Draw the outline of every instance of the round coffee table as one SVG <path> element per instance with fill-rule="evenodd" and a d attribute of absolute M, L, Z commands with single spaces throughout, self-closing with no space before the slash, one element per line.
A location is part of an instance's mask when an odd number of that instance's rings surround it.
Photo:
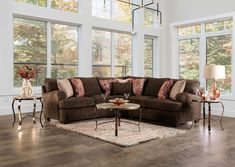
<path fill-rule="evenodd" d="M 139 130 L 140 132 L 140 124 L 142 115 L 142 111 L 139 104 L 131 103 L 127 103 L 123 105 L 119 106 L 111 103 L 101 103 L 96 105 L 95 116 L 96 125 L 95 130 L 97 130 L 97 126 L 103 124 L 113 122 L 115 122 L 115 136 L 119 135 L 118 134 L 118 126 L 120 126 L 120 121 L 121 123 L 120 117 L 121 119 L 121 115 L 120 111 L 130 110 L 139 111 L 139 119 L 138 124 L 133 123 L 128 121 L 121 121 L 128 123 L 138 125 Z M 106 110 L 108 109 L 115 112 L 114 113 L 115 115 L 115 120 L 113 121 L 108 121 L 100 123 L 98 123 L 97 118 L 97 110 Z"/>

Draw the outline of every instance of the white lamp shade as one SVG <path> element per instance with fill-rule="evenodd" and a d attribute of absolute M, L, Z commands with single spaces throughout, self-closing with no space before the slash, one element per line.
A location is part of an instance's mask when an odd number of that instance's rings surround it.
<path fill-rule="evenodd" d="M 204 69 L 204 78 L 211 79 L 225 79 L 225 66 L 221 65 L 206 65 Z"/>

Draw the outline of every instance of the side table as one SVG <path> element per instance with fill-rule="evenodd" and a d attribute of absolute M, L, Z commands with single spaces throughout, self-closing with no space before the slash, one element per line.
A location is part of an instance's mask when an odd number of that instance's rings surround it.
<path fill-rule="evenodd" d="M 223 101 L 217 100 L 200 100 L 199 102 L 203 104 L 203 126 L 205 126 L 205 104 L 208 104 L 208 131 L 211 132 L 211 122 L 210 124 L 211 120 L 211 104 L 217 103 L 221 104 L 222 108 L 222 112 L 220 118 L 220 125 L 222 130 L 224 130 L 222 123 L 223 116 L 224 112 L 224 106 L 222 102 Z"/>
<path fill-rule="evenodd" d="M 13 97 L 12 105 L 12 109 L 14 118 L 12 126 L 14 126 L 16 120 L 16 116 L 14 106 L 15 101 L 18 101 L 18 115 L 19 123 L 18 130 L 21 130 L 22 122 L 24 118 L 28 117 L 28 116 L 33 118 L 33 122 L 34 124 L 36 123 L 36 119 L 39 119 L 40 121 L 41 127 L 43 127 L 42 121 L 41 121 L 43 109 L 42 97 L 40 96 L 17 96 Z M 28 114 L 23 117 L 22 118 L 21 106 L 21 102 L 24 101 L 33 101 L 33 113 L 32 115 Z M 35 117 L 36 107 L 36 101 L 39 100 L 41 104 L 40 118 Z"/>

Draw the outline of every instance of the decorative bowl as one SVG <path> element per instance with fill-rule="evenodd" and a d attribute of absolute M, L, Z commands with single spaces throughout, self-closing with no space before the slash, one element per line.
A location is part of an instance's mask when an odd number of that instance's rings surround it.
<path fill-rule="evenodd" d="M 128 102 L 130 101 L 126 100 L 125 100 L 121 98 L 115 98 L 117 99 L 110 100 L 108 101 L 115 105 L 119 106 L 123 105 Z"/>

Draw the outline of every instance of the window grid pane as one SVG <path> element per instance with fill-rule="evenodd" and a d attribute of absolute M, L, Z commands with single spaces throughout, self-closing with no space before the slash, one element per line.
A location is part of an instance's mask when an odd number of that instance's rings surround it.
<path fill-rule="evenodd" d="M 144 17 L 145 21 L 144 19 L 144 25 L 147 27 L 153 27 L 154 23 L 154 12 L 150 10 L 146 9 L 144 11 Z"/>
<path fill-rule="evenodd" d="M 14 86 L 17 87 L 21 86 L 22 80 L 22 78 L 18 75 L 17 71 L 19 67 L 24 67 L 22 66 L 28 65 L 33 68 L 37 69 L 38 72 L 35 79 L 31 79 L 33 87 L 34 86 L 38 86 L 42 84 L 43 80 L 46 76 L 46 57 L 47 59 L 46 52 L 47 52 L 46 45 L 46 23 L 44 22 L 18 18 L 14 18 Z"/>
<path fill-rule="evenodd" d="M 201 32 L 201 25 L 199 24 L 197 25 L 190 26 L 178 28 L 178 34 L 179 36 L 192 35 L 200 34 Z"/>
<path fill-rule="evenodd" d="M 207 49 L 207 64 L 224 65 L 225 65 L 226 78 L 225 79 L 216 81 L 218 89 L 222 92 L 226 93 L 230 93 L 231 91 L 231 66 L 232 45 L 232 41 L 231 43 L 232 38 L 231 35 L 220 35 L 222 36 L 207 37 L 206 41 Z M 212 83 L 212 80 L 207 80 L 207 90 L 210 90 L 210 87 Z"/>
<path fill-rule="evenodd" d="M 43 7 L 47 6 L 47 0 L 14 0 L 18 2 L 28 3 L 40 6 L 45 6 Z"/>
<path fill-rule="evenodd" d="M 153 70 L 152 72 L 153 68 L 153 39 L 149 38 L 145 38 L 145 42 L 144 45 L 145 49 L 144 52 L 145 56 L 144 65 L 145 76 L 148 77 L 152 77 L 153 75 Z"/>
<path fill-rule="evenodd" d="M 179 40 L 179 56 L 180 60 L 179 65 L 179 74 L 180 74 L 179 78 L 182 79 L 188 79 L 199 80 L 199 38 L 193 38 L 195 39 L 191 39 Z"/>
<path fill-rule="evenodd" d="M 92 0 L 92 16 L 98 17 L 102 18 L 111 19 L 111 14 L 110 5 L 111 1 L 109 0 L 102 1 L 100 0 Z"/>
<path fill-rule="evenodd" d="M 118 21 L 124 22 L 131 23 L 132 18 L 131 17 L 132 6 L 122 2 L 115 0 L 114 1 L 114 7 L 113 18 L 111 19 Z M 128 2 L 130 2 L 128 1 L 130 0 L 123 0 Z M 131 2 L 131 0 L 130 1 Z"/>
<path fill-rule="evenodd" d="M 213 22 L 207 23 L 205 25 L 205 31 L 208 32 L 212 32 L 227 31 L 231 31 L 232 29 L 232 19 L 228 20 L 226 20 Z"/>
<path fill-rule="evenodd" d="M 78 40 L 78 34 L 77 27 L 65 25 L 57 24 L 52 24 L 52 45 L 51 43 L 52 49 L 52 71 L 51 76 L 54 77 L 63 77 L 76 76 L 77 74 L 78 57 L 77 48 L 78 43 L 77 38 Z"/>
<path fill-rule="evenodd" d="M 74 13 L 78 12 L 78 0 L 52 0 L 51 3 L 51 7 L 55 9 L 58 9 L 64 11 L 76 12 Z"/>
<path fill-rule="evenodd" d="M 92 65 L 93 71 L 92 69 L 93 76 L 100 77 L 110 77 L 111 75 L 111 36 L 111 32 L 97 30 L 93 30 L 92 33 Z"/>
<path fill-rule="evenodd" d="M 131 54 L 132 48 L 131 35 L 118 33 L 114 33 L 114 38 L 115 60 L 115 65 L 114 76 L 117 77 L 121 77 L 125 76 L 133 74 L 132 73 L 132 52 Z"/>

